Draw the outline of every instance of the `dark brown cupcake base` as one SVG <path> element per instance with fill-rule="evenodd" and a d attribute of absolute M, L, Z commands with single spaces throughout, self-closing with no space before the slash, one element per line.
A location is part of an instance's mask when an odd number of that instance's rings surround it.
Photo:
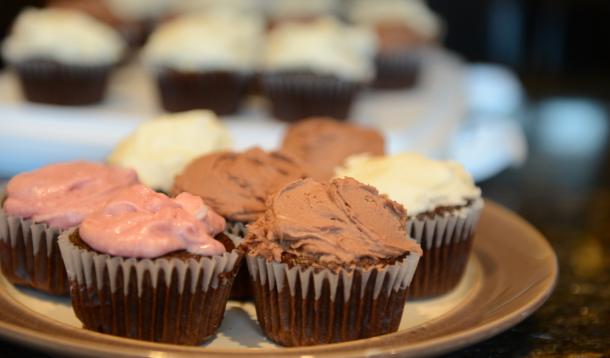
<path fill-rule="evenodd" d="M 330 117 L 340 120 L 348 119 L 352 103 L 362 88 L 361 84 L 344 80 L 334 76 L 323 76 L 305 72 L 296 72 L 292 73 L 270 73 L 262 76 L 262 93 L 269 98 L 271 102 L 273 116 L 278 119 L 290 122 L 309 117 L 322 116 Z"/>
<path fill-rule="evenodd" d="M 234 281 L 229 299 L 244 301 L 251 300 L 253 296 L 253 289 L 250 282 L 248 268 L 244 261 L 242 262 Z M 244 238 L 246 234 L 246 223 L 236 222 L 227 222 L 227 230 L 233 235 Z"/>
<path fill-rule="evenodd" d="M 378 54 L 375 59 L 376 76 L 373 82 L 372 87 L 379 89 L 404 89 L 413 87 L 417 81 L 421 61 L 418 52 L 406 51 L 405 52 L 391 53 L 386 54 L 382 53 Z"/>
<path fill-rule="evenodd" d="M 224 71 L 216 71 L 203 73 L 168 70 L 164 70 L 158 74 L 157 80 L 162 107 L 167 111 L 176 112 L 197 109 L 209 109 L 220 115 L 226 115 L 234 113 L 239 109 L 240 102 L 247 90 L 250 76 Z"/>
<path fill-rule="evenodd" d="M 65 65 L 53 61 L 41 60 L 33 60 L 15 64 L 16 71 L 25 97 L 29 101 L 39 103 L 74 106 L 96 104 L 103 100 L 112 66 L 87 66 Z"/>

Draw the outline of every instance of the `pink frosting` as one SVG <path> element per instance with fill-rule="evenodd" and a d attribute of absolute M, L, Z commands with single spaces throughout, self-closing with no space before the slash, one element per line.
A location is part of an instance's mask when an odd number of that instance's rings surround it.
<path fill-rule="evenodd" d="M 225 221 L 222 217 L 207 207 L 200 198 L 184 192 L 174 199 L 141 185 L 135 185 L 120 192 L 102 208 L 87 216 L 80 225 L 79 232 L 82 240 L 95 250 L 115 256 L 143 258 L 154 258 L 179 250 L 186 250 L 192 253 L 204 256 L 220 255 L 225 252 L 224 246 L 212 237 L 225 230 Z"/>
<path fill-rule="evenodd" d="M 134 170 L 83 161 L 53 164 L 31 172 L 19 174 L 10 180 L 6 188 L 7 197 L 4 203 L 4 211 L 10 215 L 45 223 L 54 228 L 64 229 L 78 225 L 88 213 L 92 212 L 100 207 L 116 192 L 138 182 L 137 175 Z"/>

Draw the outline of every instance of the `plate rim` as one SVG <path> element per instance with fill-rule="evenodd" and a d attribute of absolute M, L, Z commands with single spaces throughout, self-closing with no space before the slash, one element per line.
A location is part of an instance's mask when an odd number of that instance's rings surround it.
<path fill-rule="evenodd" d="M 382 336 L 348 342 L 305 347 L 287 347 L 279 350 L 261 349 L 250 349 L 248 354 L 259 355 L 299 356 L 305 353 L 312 357 L 330 357 L 339 355 L 343 357 L 359 356 L 364 353 L 368 356 L 378 356 L 393 354 L 425 356 L 436 355 L 456 350 L 489 338 L 519 323 L 536 311 L 551 295 L 556 285 L 559 275 L 558 258 L 551 245 L 541 233 L 524 219 L 515 213 L 492 201 L 485 199 L 485 210 L 494 211 L 517 225 L 528 234 L 529 238 L 538 242 L 547 254 L 552 254 L 552 259 L 547 267 L 549 275 L 544 278 L 544 285 L 533 298 L 513 310 L 482 325 L 418 342 L 411 343 L 407 341 L 397 344 L 375 347 L 375 341 L 392 336 L 404 334 L 404 332 L 397 332 Z M 60 354 L 98 356 L 108 355 L 117 356 L 148 356 L 161 353 L 168 357 L 190 356 L 203 353 L 210 356 L 235 356 L 244 354 L 244 349 L 208 349 L 205 353 L 197 346 L 193 347 L 143 341 L 111 336 L 95 332 L 85 332 L 94 336 L 98 335 L 125 344 L 114 350 L 103 342 L 88 342 L 85 347 L 82 340 L 77 337 L 63 336 L 59 339 L 50 332 L 44 332 L 24 327 L 5 321 L 0 312 L 0 337 L 34 349 L 50 351 Z M 44 319 L 80 332 L 84 329 L 69 326 L 41 315 L 35 314 Z M 451 316 L 451 311 L 432 321 L 442 320 L 446 316 Z M 473 245 L 473 256 L 476 256 L 477 239 Z M 368 350 L 364 349 L 365 343 L 372 343 Z"/>

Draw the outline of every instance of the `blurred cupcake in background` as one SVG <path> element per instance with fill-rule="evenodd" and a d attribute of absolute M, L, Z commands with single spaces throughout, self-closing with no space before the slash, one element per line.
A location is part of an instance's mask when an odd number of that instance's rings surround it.
<path fill-rule="evenodd" d="M 143 58 L 146 64 L 152 69 L 157 80 L 162 107 L 167 111 L 172 112 L 194 109 L 210 109 L 220 115 L 234 114 L 238 109 L 249 82 L 256 68 L 263 29 L 263 24 L 260 19 L 230 11 L 216 11 L 216 12 L 182 16 L 168 21 L 155 30 L 144 49 Z"/>
<path fill-rule="evenodd" d="M 348 19 L 356 24 L 367 26 L 376 33 L 379 45 L 375 60 L 376 70 L 376 75 L 373 85 L 378 88 L 406 88 L 415 84 L 421 60 L 421 49 L 437 41 L 441 32 L 441 21 L 427 6 L 422 0 L 348 0 L 346 4 L 346 11 Z"/>
<path fill-rule="evenodd" d="M 231 11 L 252 16 L 263 16 L 265 0 L 173 0 L 171 3 L 171 13 L 177 15 L 223 11 Z"/>
<path fill-rule="evenodd" d="M 287 153 L 300 160 L 307 169 L 311 177 L 320 181 L 326 181 L 333 177 L 335 169 L 343 164 L 349 156 L 366 153 L 373 155 L 384 155 L 385 140 L 381 133 L 374 129 L 337 121 L 330 118 L 318 117 L 303 120 L 289 127 L 285 133 L 281 149 L 285 153 Z"/>
<path fill-rule="evenodd" d="M 373 57 L 376 51 L 376 43 L 374 35 L 365 28 L 344 25 L 332 18 L 324 18 L 312 22 L 304 23 L 283 23 L 272 30 L 269 34 L 263 61 L 262 90 L 271 102 L 273 115 L 280 120 L 292 121 L 311 116 L 327 116 L 339 119 L 347 119 L 353 101 L 357 95 L 374 76 Z"/>
<path fill-rule="evenodd" d="M 17 18 L 2 48 L 4 58 L 16 70 L 25 98 L 32 102 L 63 105 L 85 105 L 98 103 L 103 100 L 110 74 L 113 68 L 121 59 L 126 45 L 120 35 L 107 25 L 82 12 L 73 10 L 54 8 L 42 9 L 26 8 Z"/>
<path fill-rule="evenodd" d="M 131 47 L 141 47 L 145 43 L 148 36 L 157 24 L 168 12 L 172 4 L 172 0 L 103 0 L 102 2 L 107 6 L 112 14 L 120 20 L 117 24 L 117 28 L 127 41 Z"/>
<path fill-rule="evenodd" d="M 155 189 L 169 193 L 176 175 L 194 158 L 212 152 L 230 149 L 233 142 L 228 131 L 211 111 L 195 110 L 187 112 L 165 115 L 153 120 L 142 122 L 135 131 L 121 142 L 106 159 L 109 163 L 135 169 L 142 183 Z"/>
<path fill-rule="evenodd" d="M 269 23 L 269 27 L 272 28 L 283 22 L 310 22 L 326 16 L 337 15 L 339 8 L 339 0 L 310 0 L 306 1 L 300 0 L 280 0 L 278 1 L 272 1 L 268 2 L 267 11 Z"/>

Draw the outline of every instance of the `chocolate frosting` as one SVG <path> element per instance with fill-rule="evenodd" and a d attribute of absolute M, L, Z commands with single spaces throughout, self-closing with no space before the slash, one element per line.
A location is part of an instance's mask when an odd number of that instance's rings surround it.
<path fill-rule="evenodd" d="M 315 266 L 334 269 L 340 267 L 347 268 L 366 263 L 379 264 L 390 259 L 396 259 L 410 252 L 421 254 L 421 248 L 414 240 L 408 239 L 406 224 L 407 216 L 405 209 L 399 204 L 378 193 L 376 189 L 350 178 L 340 178 L 327 183 L 318 182 L 312 179 L 301 180 L 291 183 L 279 191 L 268 200 L 266 214 L 249 227 L 249 233 L 245 244 L 250 254 L 263 256 L 270 260 L 281 261 L 287 257 L 303 258 Z"/>
<path fill-rule="evenodd" d="M 289 182 L 307 176 L 304 170 L 292 157 L 276 152 L 266 152 L 257 147 L 241 153 L 229 152 L 219 152 L 199 157 L 190 163 L 181 174 L 176 177 L 173 190 L 174 194 L 187 192 L 201 197 L 207 205 L 226 218 L 233 221 L 248 222 L 256 220 L 265 210 L 265 201 L 268 196 Z"/>
<path fill-rule="evenodd" d="M 355 154 L 366 153 L 377 155 L 384 154 L 384 137 L 376 130 L 338 121 L 328 118 L 310 118 L 292 126 L 286 131 L 281 150 L 301 160 L 312 177 L 317 180 L 323 181 L 333 177 L 335 168 L 341 165 L 347 157 Z"/>

